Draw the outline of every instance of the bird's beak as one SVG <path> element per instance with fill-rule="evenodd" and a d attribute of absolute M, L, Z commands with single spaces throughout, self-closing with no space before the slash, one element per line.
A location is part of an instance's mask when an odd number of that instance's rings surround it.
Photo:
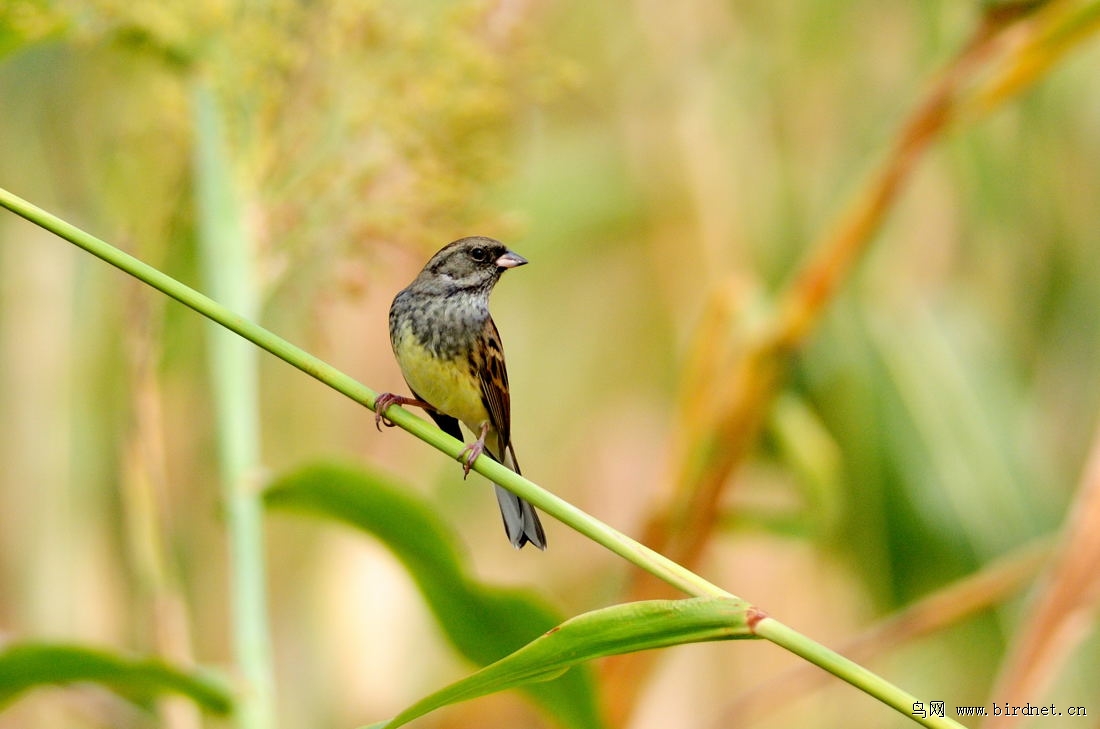
<path fill-rule="evenodd" d="M 495 261 L 496 265 L 499 267 L 507 269 L 524 265 L 528 263 L 527 260 L 518 254 L 510 250 L 508 250 Z"/>

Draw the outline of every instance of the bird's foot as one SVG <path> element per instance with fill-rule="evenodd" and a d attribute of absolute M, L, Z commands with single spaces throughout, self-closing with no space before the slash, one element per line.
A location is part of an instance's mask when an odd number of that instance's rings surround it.
<path fill-rule="evenodd" d="M 485 440 L 490 426 L 486 423 L 480 430 L 479 437 L 474 443 L 466 445 L 458 458 L 463 461 L 464 479 L 468 476 L 475 462 L 485 449 Z"/>
<path fill-rule="evenodd" d="M 410 398 L 391 393 L 380 393 L 376 399 L 374 404 L 376 428 L 381 432 L 381 425 L 392 428 L 395 424 L 384 415 L 389 407 L 396 405 L 404 406 L 409 405 L 420 407 L 426 409 L 433 409 L 431 405 L 421 400 L 414 398 Z"/>

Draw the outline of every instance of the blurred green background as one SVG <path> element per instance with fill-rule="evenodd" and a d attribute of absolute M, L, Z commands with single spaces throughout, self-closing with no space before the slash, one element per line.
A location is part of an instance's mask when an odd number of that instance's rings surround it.
<path fill-rule="evenodd" d="M 907 112 L 976 26 L 979 7 L 957 3 L 884 4 L 862 0 L 805 3 L 497 0 L 493 2 L 142 3 L 5 0 L 0 4 L 0 185 L 202 289 L 195 240 L 190 91 L 201 79 L 221 104 L 262 294 L 262 323 L 379 391 L 403 390 L 385 331 L 388 302 L 443 243 L 471 233 L 500 237 L 533 264 L 503 277 L 492 304 L 508 352 L 517 453 L 531 479 L 628 534 L 636 534 L 667 491 L 673 433 L 685 357 L 708 296 L 733 282 L 748 327 L 878 161 Z M 700 573 L 826 644 L 837 645 L 883 616 L 1061 527 L 1097 425 L 1100 289 L 1096 201 L 1100 195 L 1100 46 L 1073 53 L 1031 92 L 937 145 L 802 355 L 750 462 L 737 473 L 722 534 L 710 547 Z M 52 639 L 156 653 L 168 642 L 207 666 L 231 664 L 225 538 L 203 321 L 191 312 L 6 212 L 0 228 L 0 641 Z M 383 718 L 471 668 L 447 646 L 407 576 L 381 545 L 330 525 L 276 513 L 267 519 L 269 590 L 280 727 L 351 727 Z M 554 522 L 547 553 L 508 548 L 488 485 L 399 431 L 376 432 L 371 414 L 271 357 L 262 357 L 263 480 L 324 456 L 373 465 L 434 502 L 462 537 L 480 578 L 532 588 L 569 616 L 621 600 L 628 566 Z M 629 726 L 730 727 L 729 700 L 799 661 L 771 645 L 740 643 L 675 648 L 662 656 Z M 918 695 L 955 704 L 985 704 L 1028 594 L 1023 590 L 990 611 L 892 651 L 870 665 Z M 43 689 L 0 713 L 0 729 L 157 725 L 93 692 Z M 843 685 L 831 685 L 753 720 L 752 727 L 905 726 L 908 722 Z M 546 726 L 532 706 L 510 693 L 458 706 L 421 720 L 420 727 Z M 1100 637 L 1085 637 L 1044 698 L 1064 705 L 1100 695 Z M 141 477 L 154 482 L 166 558 L 153 558 L 128 485 Z M 182 599 L 167 608 L 150 597 L 149 574 L 167 573 Z M 175 727 L 197 725 L 179 706 L 158 720 Z"/>

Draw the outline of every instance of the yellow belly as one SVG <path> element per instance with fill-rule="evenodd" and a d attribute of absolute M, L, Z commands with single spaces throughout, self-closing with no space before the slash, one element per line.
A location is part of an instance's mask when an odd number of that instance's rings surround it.
<path fill-rule="evenodd" d="M 395 345 L 395 354 L 404 377 L 411 388 L 423 399 L 441 412 L 456 418 L 476 433 L 489 417 L 482 401 L 478 379 L 470 375 L 468 363 L 462 357 L 451 360 L 443 360 L 433 356 L 406 332 Z"/>

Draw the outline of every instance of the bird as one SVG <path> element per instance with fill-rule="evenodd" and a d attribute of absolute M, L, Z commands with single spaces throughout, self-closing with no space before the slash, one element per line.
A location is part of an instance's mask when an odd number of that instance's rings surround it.
<path fill-rule="evenodd" d="M 413 397 L 382 392 L 375 400 L 376 425 L 393 425 L 384 415 L 392 405 L 410 405 L 423 408 L 442 430 L 459 440 L 464 440 L 459 422 L 477 436 L 459 455 L 466 477 L 482 452 L 517 473 L 521 473 L 511 440 L 510 397 L 502 340 L 489 311 L 489 295 L 505 271 L 527 264 L 527 260 L 494 238 L 472 236 L 453 241 L 434 254 L 413 281 L 396 295 L 389 310 L 389 334 L 394 355 Z M 507 536 L 517 550 L 529 543 L 542 551 L 546 548 L 546 537 L 537 513 L 530 503 L 494 483 L 495 492 Z"/>

